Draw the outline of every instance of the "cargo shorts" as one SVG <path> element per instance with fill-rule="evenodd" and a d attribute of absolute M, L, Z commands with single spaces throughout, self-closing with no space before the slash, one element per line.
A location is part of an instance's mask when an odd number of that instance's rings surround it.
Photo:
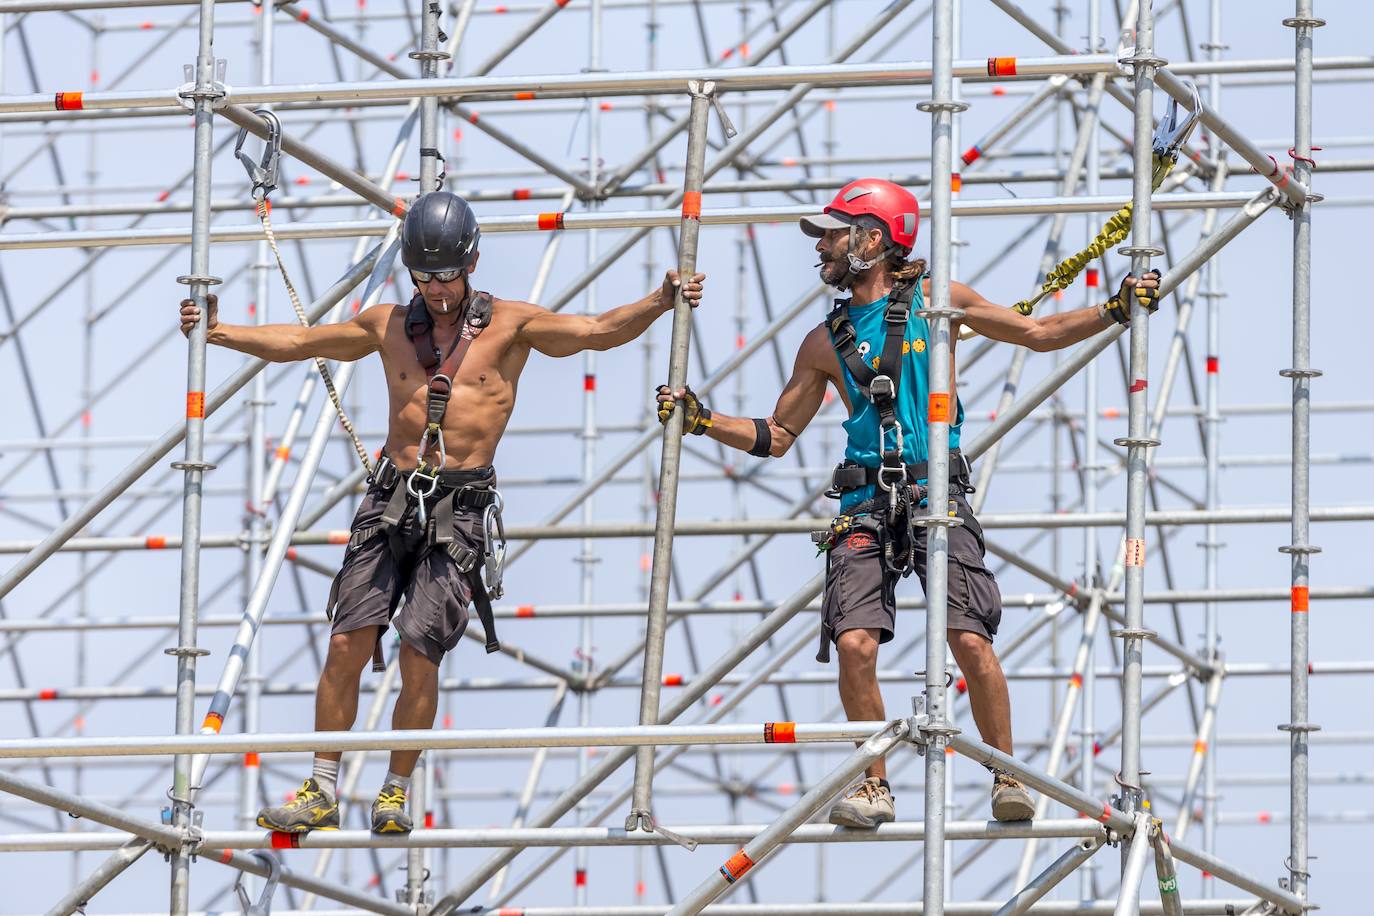
<path fill-rule="evenodd" d="M 878 630 L 880 644 L 894 639 L 896 610 L 895 590 L 898 576 L 885 570 L 877 535 L 866 529 L 854 528 L 838 540 L 828 552 L 826 580 L 822 606 L 823 648 L 816 660 L 828 661 L 828 642 L 835 642 L 844 631 L 861 628 Z M 985 548 L 976 523 L 968 524 L 973 514 L 963 497 L 959 497 L 959 514 L 967 523 L 949 529 L 949 553 L 947 599 L 947 629 L 975 632 L 991 643 L 1000 625 L 1002 610 L 1000 590 L 991 571 L 984 565 Z M 915 570 L 924 591 L 927 580 L 926 528 L 915 529 Z"/>
<path fill-rule="evenodd" d="M 335 582 L 336 603 L 333 610 L 331 633 L 343 633 L 371 626 L 380 626 L 379 637 L 393 623 L 402 641 L 422 653 L 437 667 L 446 653 L 454 649 L 467 628 L 473 592 L 471 573 L 464 573 L 443 546 L 428 543 L 413 514 L 408 512 L 396 534 L 401 542 L 415 545 L 412 550 L 393 550 L 392 535 L 382 530 L 347 550 Z M 483 549 L 483 512 L 454 509 L 454 539 L 480 553 Z M 353 532 L 379 523 L 391 493 L 375 487 L 366 493 L 352 522 Z"/>

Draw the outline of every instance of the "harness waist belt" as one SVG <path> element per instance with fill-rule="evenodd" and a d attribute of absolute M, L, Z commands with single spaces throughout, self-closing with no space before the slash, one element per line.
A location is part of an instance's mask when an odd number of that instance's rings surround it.
<path fill-rule="evenodd" d="M 878 484 L 879 468 L 850 464 L 837 466 L 832 473 L 832 486 L 835 491 L 844 492 Z M 950 449 L 951 471 L 950 479 L 955 480 L 968 477 L 971 471 L 971 466 L 964 457 L 959 448 Z M 928 461 L 905 465 L 907 481 L 913 482 L 928 479 Z"/>

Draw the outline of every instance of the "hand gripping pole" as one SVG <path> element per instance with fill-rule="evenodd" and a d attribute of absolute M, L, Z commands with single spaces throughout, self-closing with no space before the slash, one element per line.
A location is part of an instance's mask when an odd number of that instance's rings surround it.
<path fill-rule="evenodd" d="M 672 540 L 675 521 L 684 413 L 675 409 L 664 428 L 650 590 L 639 720 L 641 726 L 658 722 L 672 555 Z M 691 307 L 682 296 L 682 286 L 695 273 L 699 230 L 701 192 L 704 181 L 708 118 L 714 94 L 714 83 L 688 82 L 691 104 L 678 262 L 679 286 L 675 295 L 668 383 L 673 391 L 686 386 L 691 326 Z M 637 751 L 631 814 L 626 818 L 626 830 L 655 831 L 692 850 L 696 844 L 658 826 L 652 816 L 651 797 L 655 747 L 646 745 Z"/>

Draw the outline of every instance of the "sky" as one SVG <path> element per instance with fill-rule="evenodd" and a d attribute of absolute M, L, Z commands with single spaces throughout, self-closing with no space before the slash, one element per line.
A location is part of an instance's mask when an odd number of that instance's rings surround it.
<path fill-rule="evenodd" d="M 0 251 L 4 327 L 42 305 L 17 337 L 0 340 L 0 381 L 6 391 L 0 542 L 38 539 L 184 414 L 185 346 L 174 325 L 188 249 L 146 245 L 90 260 L 74 248 Z M 1289 501 L 1289 381 L 1277 373 L 1291 364 L 1291 221 L 1275 208 L 1220 254 L 1220 404 L 1234 412 L 1221 424 L 1222 499 L 1227 506 L 1284 507 Z M 538 523 L 573 491 L 586 466 L 605 467 L 648 423 L 649 390 L 666 375 L 667 319 L 636 343 L 590 359 L 531 358 L 497 463 L 512 525 Z M 1374 189 L 1363 171 L 1318 171 L 1312 266 L 1313 456 L 1313 506 L 1373 506 L 1369 413 L 1321 412 L 1321 407 L 1364 400 L 1370 314 L 1361 306 L 1362 214 Z M 171 630 L 143 629 L 31 635 L 0 669 L 0 736 L 85 735 L 167 734 L 173 727 Z M 190 6 L 10 16 L 0 68 L 5 94 L 174 86 L 196 52 L 194 31 L 163 28 L 196 15 Z M 70 203 L 152 202 L 190 171 L 187 117 L 61 122 L 49 153 L 33 122 L 1 123 L 0 168 L 11 208 L 58 205 L 61 181 L 82 187 Z M 1286 853 L 1288 684 L 1280 677 L 1237 677 L 1224 684 L 1217 754 L 1224 779 L 1218 855 L 1264 880 L 1278 879 Z M 1323 727 L 1312 748 L 1312 898 L 1330 912 L 1351 912 L 1359 887 L 1374 754 L 1339 736 L 1368 729 L 1368 674 L 1313 678 L 1311 719 Z M 757 227 L 757 262 L 740 227 L 704 227 L 698 264 L 708 275 L 706 301 L 695 317 L 692 381 L 701 380 L 815 285 L 811 244 L 789 223 Z M 795 159 L 832 155 L 841 160 L 812 174 L 928 174 L 929 118 L 915 108 L 923 90 L 863 90 L 815 112 L 803 102 L 805 149 L 784 120 L 763 136 L 763 176 L 796 177 Z M 840 746 L 793 764 L 767 751 L 696 753 L 660 778 L 656 813 L 665 824 L 765 823 L 844 756 Z M 0 603 L 7 618 L 174 616 L 178 600 L 176 551 L 65 555 L 47 563 Z M 788 848 L 730 899 L 766 903 L 919 899 L 921 871 L 910 843 Z M 778 518 L 841 454 L 833 408 L 755 486 L 732 484 L 720 464 L 751 471 L 759 460 L 689 439 L 678 519 Z M 615 540 L 543 542 L 509 569 L 506 606 L 644 602 L 643 541 Z M 697 67 L 736 46 L 763 6 L 662 6 L 652 44 L 643 9 L 605 9 L 600 68 Z M 589 114 L 568 103 L 476 106 L 492 121 L 568 168 L 586 171 L 594 122 L 602 169 L 615 169 L 646 143 L 644 110 L 635 100 L 617 99 Z M 465 643 L 444 662 L 446 679 L 500 679 L 520 689 L 462 689 L 445 694 L 440 714 L 459 728 L 534 726 L 548 720 L 554 692 L 534 671 Z M 1022 216 L 960 220 L 957 277 L 1004 304 L 1032 291 L 1048 226 Z M 710 875 L 731 850 L 706 846 L 696 853 L 595 849 L 588 860 L 587 901 L 604 906 L 663 902 Z M 1044 469 L 1071 444 L 1042 422 L 1011 434 L 984 513 L 1047 512 L 1078 499 L 1077 477 Z M 262 703 L 262 732 L 308 731 L 323 629 L 267 627 L 261 666 L 275 693 Z M 510 824 L 528 760 L 472 754 L 442 761 L 454 796 L 435 814 L 440 827 Z M 141 760 L 12 770 L 156 819 L 170 768 Z M 555 188 L 559 185 L 467 124 L 448 119 L 440 136 L 452 188 Z M 339 161 L 378 171 L 394 140 L 401 109 L 359 109 L 364 119 L 285 112 L 284 125 Z M 767 415 L 800 339 L 825 313 L 820 298 L 710 398 L 725 413 Z M 778 536 L 706 597 L 783 600 L 821 569 L 805 535 Z M 1218 581 L 1225 588 L 1288 588 L 1284 525 L 1221 526 Z M 1369 82 L 1330 84 L 1323 73 L 1315 89 L 1314 138 L 1319 162 L 1368 157 Z M 1287 666 L 1289 615 L 1285 601 L 1220 604 L 1221 648 L 1229 662 Z M 1284 164 L 1294 124 L 1289 75 L 1224 89 L 1227 120 Z M 106 855 L 9 852 L 3 913 L 40 912 Z M 91 533 L 145 537 L 178 534 L 176 502 L 178 476 L 163 462 L 93 524 Z M 821 680 L 752 695 L 726 722 L 837 718 L 833 668 L 816 665 L 805 648 L 783 670 Z M 1145 768 L 1162 779 L 1157 803 L 1168 823 L 1194 735 L 1189 706 L 1177 692 L 1146 716 Z M 589 66 L 589 15 L 576 1 L 493 72 L 576 73 Z M 613 264 L 570 308 L 600 311 L 642 296 L 675 258 L 672 237 L 662 230 Z M 1246 60 L 1292 58 L 1291 4 L 1223 3 L 1226 56 Z M 278 26 L 275 82 L 290 84 L 367 78 L 367 68 L 296 24 Z M 1367 587 L 1370 522 L 1314 523 L 1313 587 Z M 1204 491 L 1198 422 L 1187 413 L 1169 417 L 1161 437 L 1160 505 L 1184 509 Z M 504 298 L 527 298 L 549 236 L 487 233 L 477 283 Z M 1315 601 L 1310 616 L 1314 662 L 1368 662 L 1368 600 Z M 705 615 L 669 635 L 665 671 L 689 676 L 738 642 L 757 614 Z M 988 2 L 964 0 L 961 58 L 1041 55 L 1044 47 Z M 203 530 L 220 535 L 242 528 L 244 451 L 212 439 Z M 578 665 L 583 637 L 576 618 L 502 620 L 501 638 L 562 666 Z M 89 913 L 159 912 L 165 904 L 167 866 L 150 854 L 99 895 Z M 787 63 L 824 62 L 831 25 L 840 44 L 882 8 L 869 0 L 841 0 L 788 41 Z M 346 270 L 356 244 L 349 239 L 284 245 L 286 263 L 308 301 Z M 219 4 L 216 46 L 231 85 L 256 85 L 253 7 Z M 655 445 L 595 497 L 585 518 L 603 522 L 651 519 L 642 473 L 659 459 Z M 1315 44 L 1318 58 L 1366 54 L 1371 12 L 1363 2 L 1327 0 Z M 897 638 L 880 658 L 889 715 L 909 710 L 921 651 L 897 655 L 924 627 L 922 611 L 903 610 Z M 241 552 L 205 551 L 201 597 L 207 618 L 234 618 L 245 604 Z M 1069 579 L 1082 574 L 1083 533 L 999 532 L 996 541 Z M 225 321 L 247 321 L 254 247 L 232 242 L 211 247 Z M 1066 684 L 1011 680 L 1018 753 L 1040 741 Z M 970 438 L 986 426 L 1012 352 L 1003 346 L 959 378 Z M 1014 148 L 1037 154 L 990 162 L 988 169 L 1047 169 L 1075 135 L 1065 109 L 1029 126 Z M 956 875 L 953 900 L 1001 898 L 1022 846 L 1006 842 Z M 677 594 L 689 594 L 742 545 L 738 536 L 676 540 Z M 543 300 L 549 300 L 619 238 L 619 230 L 562 234 Z M 1006 82 L 1000 95 L 972 86 L 956 150 L 973 144 L 1023 100 L 1030 84 Z M 1207 40 L 1207 4 L 1168 6 L 1156 30 L 1159 54 L 1177 62 Z M 630 725 L 637 719 L 637 690 L 615 687 L 562 706 L 560 724 Z M 345 399 L 370 448 L 380 447 L 385 404 L 379 363 L 363 361 Z M 457 65 L 462 72 L 506 40 L 530 14 L 479 4 Z M 296 565 L 279 578 L 268 617 L 320 612 L 329 579 Z M 855 59 L 866 60 L 910 22 L 916 25 L 877 60 L 928 60 L 931 28 L 917 0 Z M 642 616 L 597 617 L 586 635 L 593 666 L 618 657 L 640 634 Z M 1170 543 L 1168 573 L 1177 589 L 1203 585 L 1202 528 L 1184 527 Z M 1199 299 L 1174 403 L 1187 407 L 1205 383 L 1206 305 Z M 270 370 L 266 424 L 275 448 L 309 365 Z M 337 855 L 330 875 L 360 886 L 377 873 L 388 894 L 405 883 L 394 856 Z M 226 773 L 202 795 L 207 829 L 236 828 L 238 760 L 225 757 Z M 574 859 L 566 856 L 520 894 L 513 906 L 572 904 Z M 1126 435 L 1120 361 L 1112 348 L 1098 360 L 1099 402 L 1122 413 L 1101 423 L 1102 440 Z M 1201 649 L 1202 605 L 1148 606 L 1147 625 Z M 77 823 L 14 799 L 0 799 L 1 834 L 66 829 Z M 85 683 L 161 693 L 95 702 L 19 702 L 17 690 L 65 690 Z M 410 26 L 395 15 L 347 30 L 406 66 Z M 921 817 L 921 762 L 906 748 L 893 756 L 899 819 Z M 193 906 L 232 909 L 231 872 L 203 862 L 194 868 Z M 1055 638 L 1007 665 L 1065 669 L 1082 628 L 1068 619 Z M 429 859 L 439 894 L 487 858 L 485 850 L 452 850 Z M 128 216 L 9 221 L 0 234 L 129 226 Z M 266 796 L 278 801 L 306 775 L 303 758 L 263 759 Z M 987 817 L 984 771 L 959 760 L 957 806 Z M 1171 297 L 1151 325 L 1151 380 L 1162 374 L 1179 298 Z M 245 174 L 225 148 L 214 159 L 215 198 L 246 200 Z M 201 687 L 217 679 L 233 628 L 202 629 Z M 967 184 L 963 199 L 1051 196 L 1049 183 Z M 708 194 L 705 209 L 818 201 L 821 195 Z M 343 439 L 331 446 L 310 505 L 357 460 Z M 479 202 L 479 218 L 556 210 L 557 200 Z M 1120 707 L 1115 683 L 1104 677 L 1095 691 L 1098 730 L 1113 730 Z M 710 773 L 758 783 L 754 798 L 695 792 Z M 320 175 L 289 161 L 282 193 L 330 193 Z M 1198 218 L 1170 221 L 1166 262 L 1197 244 Z M 279 210 L 277 224 L 362 218 L 358 209 Z M 1044 584 L 994 564 L 1004 594 L 1045 594 Z M 1087 3 L 1070 2 L 1061 29 L 1071 45 L 1084 44 Z M 579 761 L 552 754 L 541 788 L 567 786 Z M 1113 474 L 1097 496 L 1100 511 L 1125 509 L 1125 480 Z M 269 274 L 268 319 L 293 320 L 279 278 Z M 209 353 L 211 389 L 242 364 L 237 353 Z M 1228 190 L 1257 191 L 1264 183 L 1233 156 Z M 1097 215 L 1068 220 L 1065 254 L 1101 224 Z M 726 97 L 737 126 L 758 118 L 776 96 L 759 95 L 748 110 Z M 1082 411 L 1086 389 L 1081 375 L 1061 390 L 1063 410 Z M 1031 354 L 1022 390 L 1052 369 L 1056 354 Z M 1034 612 L 1007 605 L 1001 634 L 1017 633 Z M 242 434 L 242 413 L 209 422 L 211 436 Z M 680 137 L 661 153 L 672 184 L 685 151 Z M 806 611 L 778 635 L 780 647 L 816 624 Z M 144 217 L 142 227 L 188 226 L 184 212 Z M 1106 123 L 1129 135 L 1129 112 L 1108 101 Z M 340 549 L 311 546 L 300 553 L 332 569 Z M 1165 564 L 1151 559 L 1146 591 L 1166 588 Z M 315 527 L 345 529 L 351 509 L 341 505 Z M 1104 892 L 1114 886 L 1108 850 L 1095 860 Z M 385 769 L 371 761 L 358 790 L 370 795 Z M 63 440 L 50 461 L 30 441 L 45 434 Z M 354 9 L 310 1 L 311 15 L 344 17 Z M 251 224 L 247 209 L 216 214 L 217 225 Z M 642 199 L 613 198 L 602 209 L 646 209 Z M 1023 8 L 1050 22 L 1048 0 L 1025 0 Z M 1185 868 L 1183 894 L 1197 897 L 1202 880 Z M 1118 532 L 1098 529 L 1099 551 L 1114 550 Z M 1082 283 L 1066 293 L 1064 309 L 1086 302 Z M 309 872 L 314 854 L 295 852 L 287 863 Z M 1115 34 L 1114 3 L 1102 3 L 1106 33 Z M 1096 650 L 1105 670 L 1114 650 L 1103 635 Z M 1145 665 L 1160 669 L 1169 657 L 1149 647 Z M 1108 180 L 1102 193 L 1127 195 L 1129 182 Z M 1105 168 L 1126 164 L 1104 139 Z M 929 254 L 928 224 L 923 222 L 916 253 Z M 100 398 L 83 422 L 83 391 Z M 1110 748 L 1096 786 L 1116 768 Z M 402 171 L 419 170 L 413 141 Z M 785 22 L 803 7 L 778 4 Z M 104 23 L 99 39 L 81 19 Z M 595 434 L 580 435 L 589 409 Z M 189 200 L 188 182 L 168 197 Z"/>

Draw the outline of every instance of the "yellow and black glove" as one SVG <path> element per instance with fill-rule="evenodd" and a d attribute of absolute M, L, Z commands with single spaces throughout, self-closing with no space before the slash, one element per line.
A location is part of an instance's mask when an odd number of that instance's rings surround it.
<path fill-rule="evenodd" d="M 1129 298 L 1133 293 L 1137 302 L 1152 315 L 1159 309 L 1160 291 L 1157 284 L 1161 276 L 1158 270 L 1150 270 L 1145 273 L 1140 283 L 1132 283 L 1134 277 L 1128 274 L 1123 280 L 1119 291 L 1105 303 L 1103 307 L 1107 317 L 1124 326 L 1128 326 L 1130 322 Z M 1143 281 L 1152 281 L 1147 286 Z"/>
<path fill-rule="evenodd" d="M 657 387 L 657 412 L 660 423 L 666 426 L 675 407 L 680 403 L 684 411 L 683 434 L 703 435 L 712 425 L 712 413 L 689 387 L 685 387 L 681 398 L 675 398 L 666 384 Z"/>

